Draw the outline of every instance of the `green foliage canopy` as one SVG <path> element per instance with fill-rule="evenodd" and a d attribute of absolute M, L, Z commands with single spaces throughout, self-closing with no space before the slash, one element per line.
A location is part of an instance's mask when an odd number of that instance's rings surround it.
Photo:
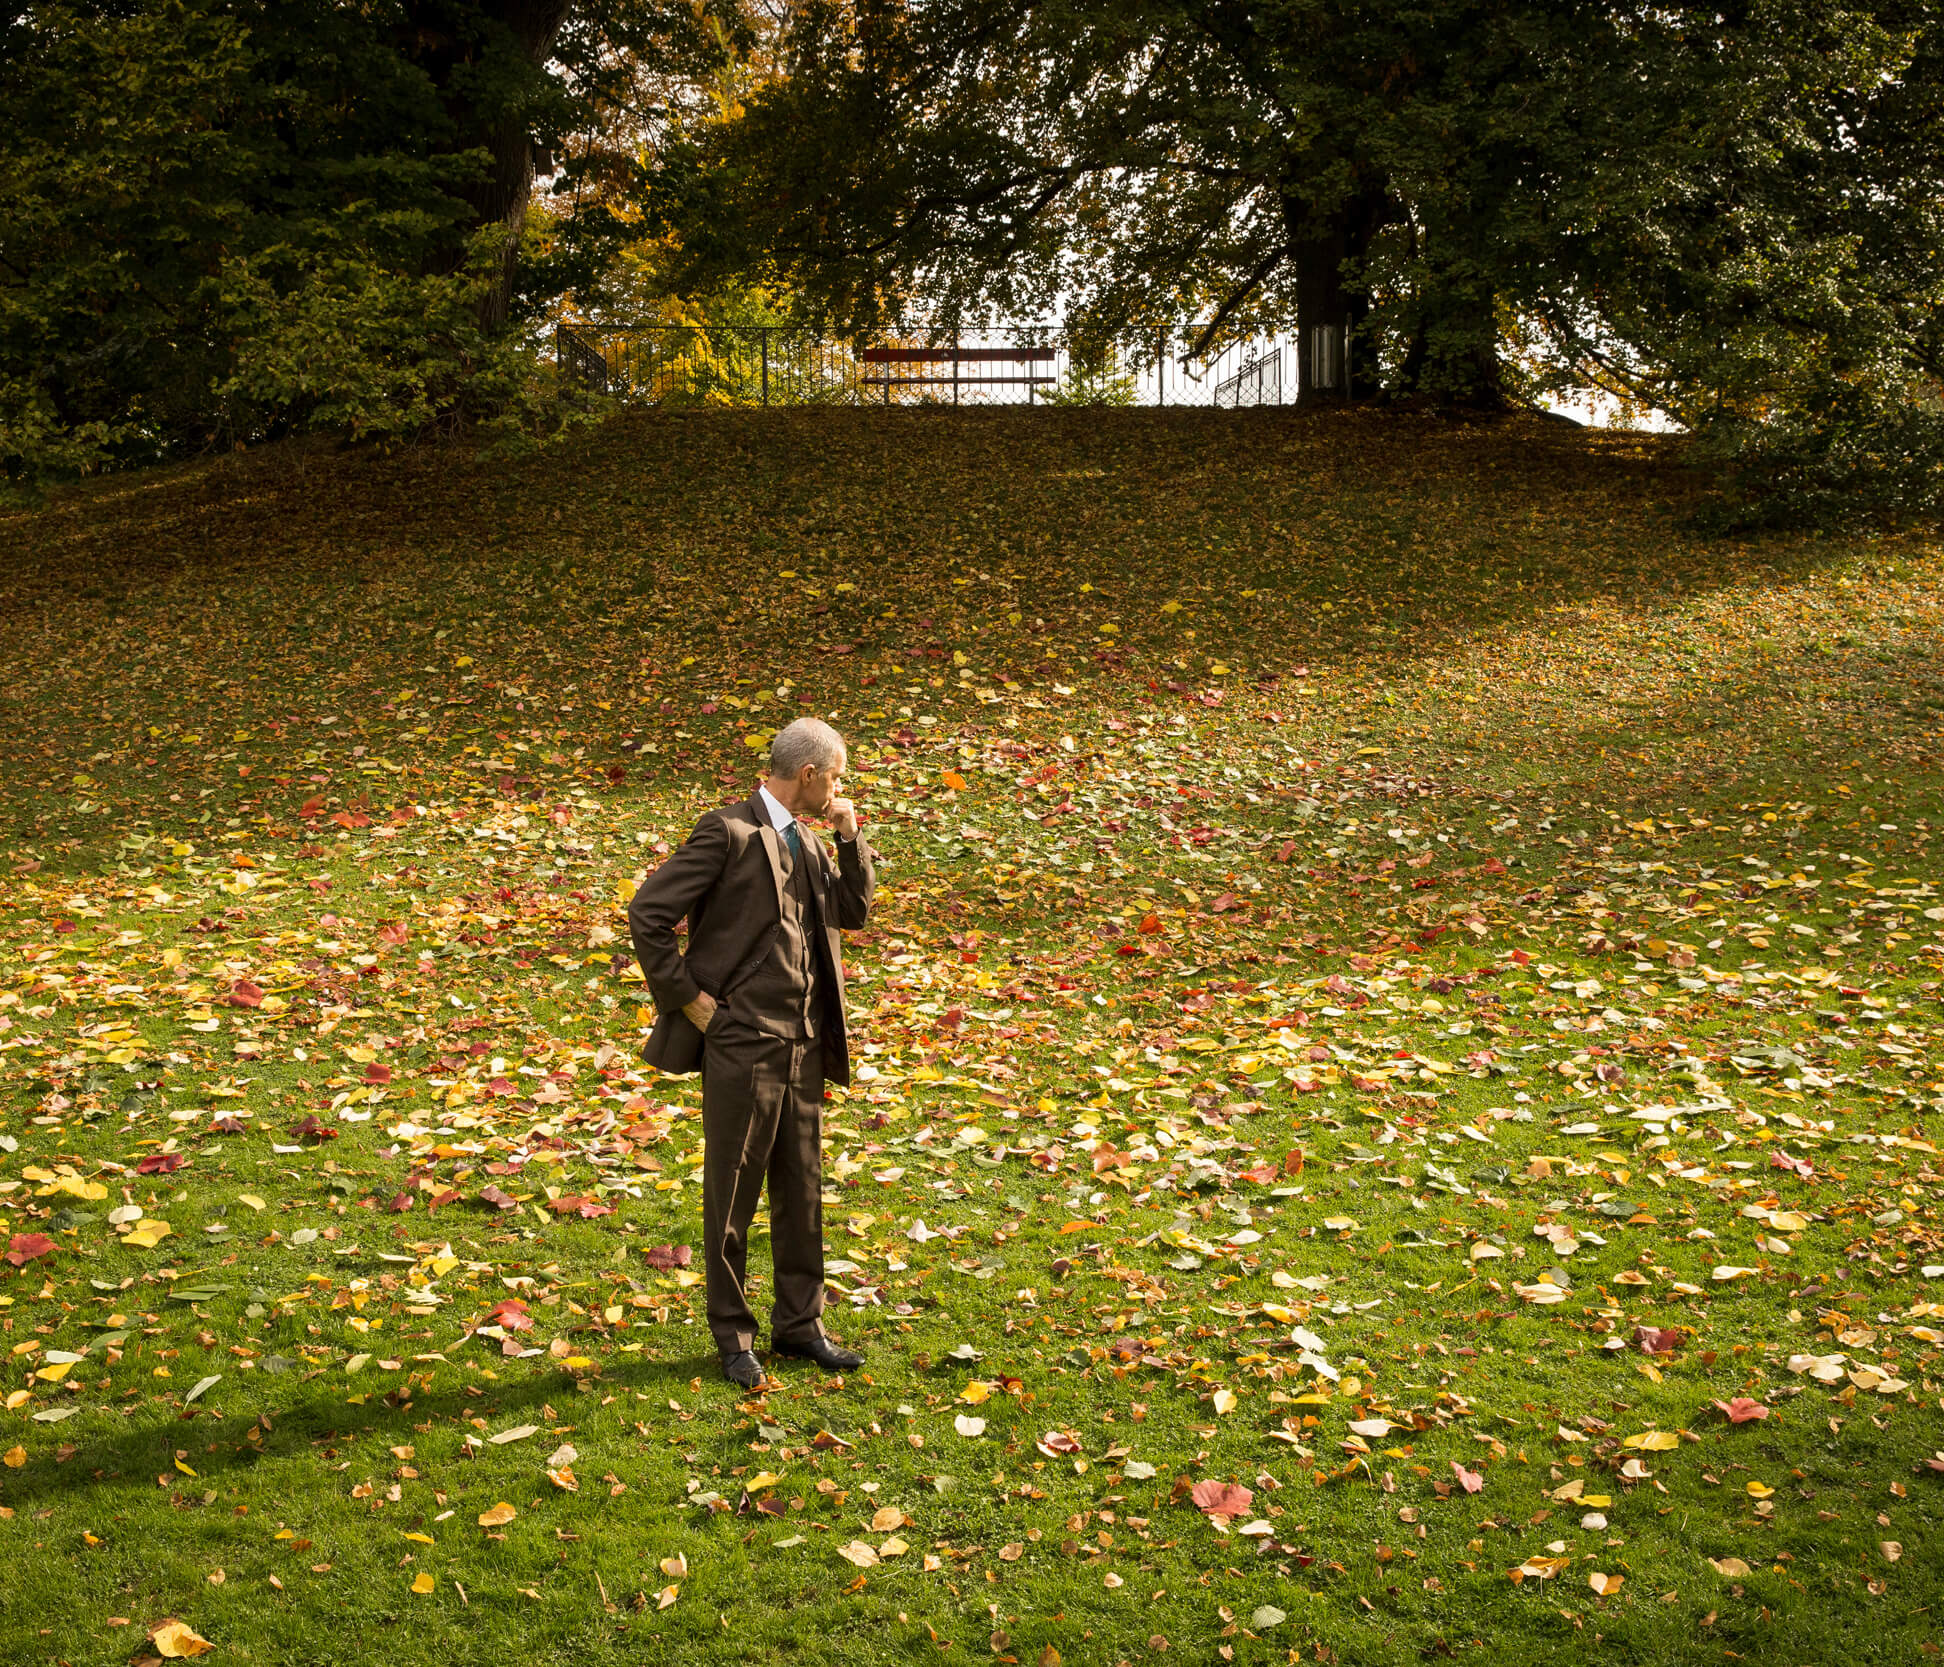
<path fill-rule="evenodd" d="M 1056 308 L 1100 338 L 1193 316 L 1218 329 L 1299 319 L 1352 332 L 1351 392 L 1417 394 L 1485 406 L 1554 389 L 1596 390 L 1660 409 L 1808 499 L 1869 484 L 1883 501 L 1922 501 L 1936 490 L 1939 261 L 1941 24 L 1934 7 L 1822 0 L 1642 7 L 1633 0 L 1269 0 L 1244 7 L 1231 0 L 819 0 L 795 10 L 780 73 L 749 98 L 740 119 L 693 130 L 663 152 L 650 209 L 685 251 L 681 281 L 700 285 L 734 272 L 789 289 L 849 328 Z"/>
<path fill-rule="evenodd" d="M 688 11 L 625 3 L 575 11 L 566 0 L 379 0 L 352 8 L 322 0 L 66 0 L 15 10 L 0 27 L 0 97 L 12 118 L 0 151 L 0 459 L 15 476 L 161 458 L 317 426 L 356 436 L 406 435 L 460 415 L 521 414 L 531 372 L 523 327 L 563 291 L 602 268 L 625 231 L 607 193 L 579 190 L 591 147 L 569 142 L 629 90 L 645 65 L 678 61 L 697 29 Z M 542 239 L 526 213 L 538 159 L 552 181 Z"/>

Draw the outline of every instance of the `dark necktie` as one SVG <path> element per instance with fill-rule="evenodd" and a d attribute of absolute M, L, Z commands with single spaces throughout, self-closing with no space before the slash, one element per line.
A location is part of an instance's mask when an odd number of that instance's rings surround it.
<path fill-rule="evenodd" d="M 784 829 L 784 836 L 794 863 L 800 856 L 801 850 L 801 844 L 796 822 L 792 820 Z"/>

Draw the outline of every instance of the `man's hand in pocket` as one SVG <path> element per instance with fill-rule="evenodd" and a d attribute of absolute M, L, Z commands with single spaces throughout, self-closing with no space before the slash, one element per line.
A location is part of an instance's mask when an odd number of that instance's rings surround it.
<path fill-rule="evenodd" d="M 696 1027 L 699 1031 L 706 1032 L 717 1006 L 714 999 L 705 991 L 699 993 L 695 999 L 683 1006 L 682 1011 Z"/>

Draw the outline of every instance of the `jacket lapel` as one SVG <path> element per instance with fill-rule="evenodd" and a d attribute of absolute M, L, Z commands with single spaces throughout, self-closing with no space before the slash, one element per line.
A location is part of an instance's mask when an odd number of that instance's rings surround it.
<path fill-rule="evenodd" d="M 753 794 L 748 804 L 759 830 L 759 835 L 768 859 L 774 883 L 777 914 L 780 921 L 783 913 L 783 900 L 785 883 L 782 865 L 780 838 L 770 822 L 766 806 L 760 793 Z"/>

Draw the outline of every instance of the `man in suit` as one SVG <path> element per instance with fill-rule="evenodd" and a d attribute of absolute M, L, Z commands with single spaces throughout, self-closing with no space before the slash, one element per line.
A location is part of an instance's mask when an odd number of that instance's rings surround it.
<path fill-rule="evenodd" d="M 772 1352 L 809 1358 L 827 1371 L 847 1370 L 863 1362 L 825 1334 L 820 1151 L 824 1083 L 850 1081 L 840 930 L 864 926 L 875 890 L 873 858 L 850 801 L 838 795 L 847 752 L 836 729 L 806 716 L 783 728 L 772 741 L 767 779 L 749 799 L 702 815 L 685 843 L 643 882 L 628 908 L 632 943 L 660 1015 L 643 1051 L 646 1062 L 677 1074 L 700 1067 L 703 1080 L 703 1253 L 709 1321 L 728 1380 L 750 1389 L 766 1381 L 754 1351 L 757 1326 L 745 1292 L 746 1235 L 767 1176 L 773 1261 Z M 797 823 L 802 815 L 828 816 L 838 837 L 835 866 L 822 840 Z M 687 953 L 679 951 L 674 928 L 687 917 Z"/>

